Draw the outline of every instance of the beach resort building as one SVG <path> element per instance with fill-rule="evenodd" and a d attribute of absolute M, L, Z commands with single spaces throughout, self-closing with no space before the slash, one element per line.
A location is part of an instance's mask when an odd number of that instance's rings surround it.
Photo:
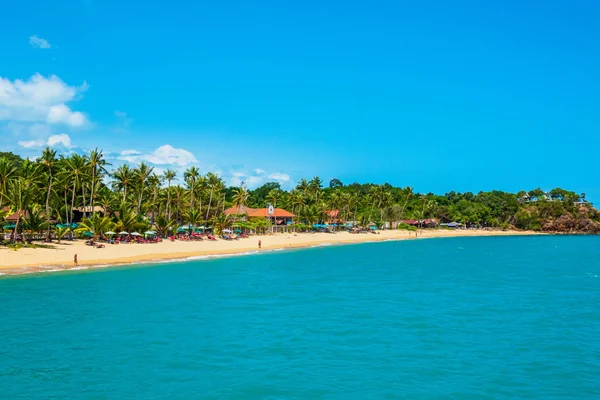
<path fill-rule="evenodd" d="M 286 226 L 291 224 L 295 215 L 284 209 L 278 208 L 272 208 L 270 214 L 268 208 L 260 208 L 256 209 L 247 207 L 239 207 L 235 206 L 228 208 L 223 212 L 227 215 L 237 215 L 249 218 L 262 218 L 269 219 L 272 224 L 279 226 Z"/>

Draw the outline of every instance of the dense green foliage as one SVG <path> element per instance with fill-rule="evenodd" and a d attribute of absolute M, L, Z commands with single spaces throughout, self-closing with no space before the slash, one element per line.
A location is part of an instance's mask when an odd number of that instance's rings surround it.
<path fill-rule="evenodd" d="M 242 216 L 226 216 L 223 211 L 231 206 L 265 207 L 268 203 L 295 213 L 295 228 L 307 228 L 316 223 L 353 221 L 363 225 L 374 223 L 380 226 L 410 219 L 418 220 L 435 219 L 442 222 L 457 221 L 465 225 L 555 231 L 577 231 L 596 232 L 600 230 L 600 215 L 585 200 L 585 195 L 557 188 L 547 193 L 539 189 L 514 194 L 500 191 L 473 193 L 449 193 L 442 195 L 414 193 L 411 187 L 354 183 L 347 185 L 334 178 L 327 184 L 317 177 L 310 180 L 301 179 L 293 190 L 283 191 L 279 183 L 269 182 L 253 190 L 242 187 L 227 187 L 224 181 L 213 173 L 202 175 L 196 166 L 189 167 L 180 177 L 171 169 L 158 176 L 152 167 L 144 163 L 134 167 L 124 164 L 111 170 L 101 151 L 95 150 L 86 155 L 59 156 L 54 150 L 47 147 L 36 161 L 24 160 L 11 153 L 3 153 L 0 162 L 0 219 L 16 212 L 15 231 L 20 232 L 46 232 L 50 235 L 56 222 L 67 224 L 82 222 L 76 233 L 87 231 L 99 235 L 110 229 L 131 231 L 153 229 L 163 234 L 181 224 L 212 225 L 219 230 L 232 225 L 260 230 L 268 229 L 268 221 L 248 221 Z M 65 228 L 55 228 L 55 236 L 65 236 Z M 332 221 L 329 210 L 339 210 Z"/>

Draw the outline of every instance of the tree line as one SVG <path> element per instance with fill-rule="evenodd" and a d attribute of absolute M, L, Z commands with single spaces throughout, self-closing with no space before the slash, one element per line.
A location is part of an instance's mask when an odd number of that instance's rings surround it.
<path fill-rule="evenodd" d="M 196 166 L 191 166 L 181 174 L 169 169 L 159 174 L 149 165 L 143 162 L 134 167 L 127 164 L 111 166 L 101 150 L 95 149 L 86 154 L 60 155 L 48 146 L 36 160 L 22 158 L 11 153 L 0 153 L 0 219 L 17 213 L 13 231 L 46 232 L 49 237 L 52 230 L 60 237 L 80 218 L 79 229 L 96 233 L 114 229 L 126 231 L 152 229 L 164 234 L 181 224 L 212 226 L 218 230 L 240 224 L 258 230 L 267 228 L 264 220 L 247 221 L 241 216 L 224 215 L 224 210 L 230 206 L 261 208 L 267 204 L 286 209 L 296 215 L 294 225 L 302 229 L 330 220 L 330 210 L 338 210 L 337 223 L 350 221 L 364 225 L 373 223 L 379 226 L 396 221 L 434 219 L 444 222 L 454 221 L 470 226 L 475 226 L 555 231 L 600 231 L 598 212 L 585 201 L 585 195 L 557 188 L 547 192 L 537 189 L 515 193 L 496 191 L 473 193 L 450 192 L 443 195 L 416 193 L 412 187 L 395 187 L 389 184 L 343 184 L 338 178 L 325 183 L 318 177 L 300 180 L 293 190 L 283 190 L 278 182 L 269 182 L 255 189 L 227 186 L 225 181 L 214 173 L 202 174 Z M 64 228 L 54 228 L 58 222 Z"/>

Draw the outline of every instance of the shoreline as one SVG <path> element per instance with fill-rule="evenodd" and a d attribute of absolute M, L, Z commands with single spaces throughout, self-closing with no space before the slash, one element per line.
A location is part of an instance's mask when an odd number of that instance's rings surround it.
<path fill-rule="evenodd" d="M 547 235 L 543 233 L 530 231 L 468 230 L 457 230 L 451 231 L 439 229 L 435 230 L 422 230 L 416 238 L 412 231 L 392 230 L 379 231 L 381 234 L 352 234 L 345 232 L 331 233 L 288 233 L 269 235 L 258 235 L 236 241 L 219 240 L 215 242 L 197 241 L 165 241 L 155 244 L 133 244 L 107 245 L 103 250 L 86 246 L 82 240 L 53 244 L 51 248 L 23 248 L 16 251 L 6 248 L 0 248 L 0 275 L 14 275 L 123 266 L 126 265 L 162 263 L 188 260 L 193 257 L 206 257 L 206 258 L 266 253 L 286 249 L 301 249 L 331 245 L 339 245 L 436 238 L 462 237 L 514 236 Z M 77 268 L 73 264 L 73 254 L 78 254 L 79 262 Z M 262 249 L 258 250 L 257 241 L 262 240 Z"/>

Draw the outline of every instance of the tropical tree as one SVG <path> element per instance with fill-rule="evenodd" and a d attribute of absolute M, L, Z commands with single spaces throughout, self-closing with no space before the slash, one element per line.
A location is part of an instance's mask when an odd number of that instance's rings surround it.
<path fill-rule="evenodd" d="M 175 180 L 177 180 L 177 175 L 176 171 L 169 169 L 167 169 L 163 174 L 164 179 L 166 180 L 168 185 L 167 188 L 167 198 L 166 215 L 168 219 L 171 219 L 171 182 Z"/>
<path fill-rule="evenodd" d="M 90 185 L 91 189 L 90 196 L 90 208 L 92 213 L 95 213 L 95 191 L 97 184 L 97 180 L 102 174 L 107 172 L 106 169 L 106 165 L 112 165 L 105 160 L 103 155 L 103 151 L 96 148 L 90 152 L 88 159 L 88 165 L 91 170 L 91 181 Z"/>
<path fill-rule="evenodd" d="M 8 185 L 11 181 L 17 177 L 17 168 L 15 164 L 6 157 L 0 157 L 0 210 L 2 210 L 3 201 L 7 194 Z"/>

